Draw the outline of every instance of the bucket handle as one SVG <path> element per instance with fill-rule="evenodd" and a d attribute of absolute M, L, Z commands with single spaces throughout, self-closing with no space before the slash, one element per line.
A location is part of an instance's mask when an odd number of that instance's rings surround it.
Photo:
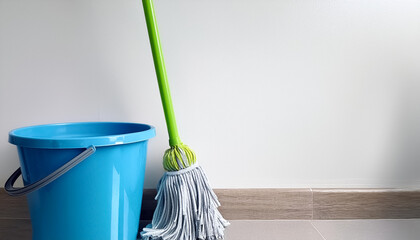
<path fill-rule="evenodd" d="M 13 187 L 14 183 L 21 174 L 21 168 L 18 168 L 8 179 L 5 184 L 5 191 L 11 196 L 19 196 L 28 194 L 41 188 L 52 182 L 80 163 L 94 153 L 97 149 L 93 146 L 90 146 L 85 150 L 81 153 L 56 170 L 47 176 L 42 179 L 31 184 L 25 186 L 21 188 L 17 188 Z"/>

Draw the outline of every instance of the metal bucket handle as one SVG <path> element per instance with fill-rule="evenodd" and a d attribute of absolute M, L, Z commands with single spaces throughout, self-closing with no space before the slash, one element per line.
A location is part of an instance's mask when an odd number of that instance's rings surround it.
<path fill-rule="evenodd" d="M 37 190 L 45 186 L 61 176 L 74 167 L 94 153 L 97 149 L 93 146 L 90 146 L 85 150 L 81 153 L 56 170 L 47 176 L 40 180 L 31 184 L 25 186 L 21 188 L 17 188 L 13 187 L 14 183 L 21 174 L 21 168 L 18 168 L 8 179 L 5 184 L 5 191 L 11 196 L 18 196 L 25 195 L 32 192 Z"/>

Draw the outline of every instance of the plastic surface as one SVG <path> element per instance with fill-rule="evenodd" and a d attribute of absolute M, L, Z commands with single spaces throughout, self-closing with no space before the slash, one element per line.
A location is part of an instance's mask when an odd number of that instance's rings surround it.
<path fill-rule="evenodd" d="M 167 77 L 163 54 L 160 41 L 156 19 L 154 12 L 153 4 L 153 0 L 142 0 L 145 16 L 148 32 L 154 63 L 156 73 L 159 87 L 161 99 L 164 111 L 169 138 L 170 146 L 174 146 L 181 143 L 176 123 L 175 116 L 168 82 Z"/>
<path fill-rule="evenodd" d="M 70 124 L 59 124 L 45 125 L 19 129 L 12 131 L 11 142 L 18 145 L 18 152 L 20 159 L 23 180 L 25 185 L 33 183 L 45 177 L 85 150 L 90 145 L 96 146 L 96 152 L 53 182 L 27 195 L 31 218 L 33 234 L 33 240 L 89 240 L 93 239 L 110 240 L 136 240 L 140 215 L 146 161 L 147 139 L 154 136 L 154 128 L 148 125 L 127 123 L 72 123 Z M 104 141 L 110 145 L 98 147 L 95 143 L 104 143 Z"/>
<path fill-rule="evenodd" d="M 135 123 L 107 122 L 82 122 L 80 123 L 64 123 L 41 125 L 19 128 L 9 132 L 9 142 L 16 145 L 24 147 L 57 149 L 66 148 L 86 148 L 91 145 L 96 147 L 131 143 L 146 140 L 155 136 L 155 130 L 152 126 L 143 124 Z"/>

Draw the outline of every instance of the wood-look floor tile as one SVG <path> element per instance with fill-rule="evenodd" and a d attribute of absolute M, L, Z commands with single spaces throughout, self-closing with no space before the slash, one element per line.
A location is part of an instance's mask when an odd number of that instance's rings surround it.
<path fill-rule="evenodd" d="M 29 219 L 30 217 L 29 211 L 27 203 L 26 198 L 25 196 L 13 197 L 8 195 L 3 188 L 0 188 L 0 219 L 15 218 L 24 218 Z"/>
<path fill-rule="evenodd" d="M 0 239 L 3 240 L 31 240 L 32 238 L 32 232 L 31 223 L 29 219 L 0 219 Z"/>
<path fill-rule="evenodd" d="M 391 189 L 313 189 L 313 193 L 314 219 L 376 219 L 387 218 L 391 219 L 404 218 L 420 218 L 420 191 Z"/>
<path fill-rule="evenodd" d="M 215 192 L 221 203 L 220 211 L 225 219 L 236 220 L 246 219 L 250 220 L 257 219 L 263 220 L 286 219 L 312 219 L 312 194 L 310 189 L 215 189 Z"/>
<path fill-rule="evenodd" d="M 268 220 L 273 219 L 312 219 L 312 194 L 310 189 L 214 189 L 222 206 L 219 209 L 225 219 L 264 219 Z M 152 219 L 154 210 L 157 202 L 154 199 L 157 190 L 151 189 L 144 189 L 143 198 L 141 220 L 148 220 Z"/>
<path fill-rule="evenodd" d="M 154 199 L 156 195 L 157 191 L 154 189 L 144 189 L 143 191 L 143 195 L 141 211 L 141 215 L 140 219 L 143 220 L 150 220 L 153 218 L 153 214 L 157 204 L 157 201 Z"/>

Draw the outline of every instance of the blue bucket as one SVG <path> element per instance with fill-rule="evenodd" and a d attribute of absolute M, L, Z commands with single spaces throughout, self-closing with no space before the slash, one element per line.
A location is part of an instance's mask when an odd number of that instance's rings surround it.
<path fill-rule="evenodd" d="M 16 129 L 9 133 L 9 142 L 17 145 L 21 168 L 16 171 L 6 183 L 6 190 L 11 195 L 27 195 L 33 231 L 33 240 L 136 240 L 139 224 L 146 160 L 147 144 L 149 139 L 155 136 L 155 129 L 149 125 L 133 123 L 101 122 L 89 122 L 87 123 L 72 123 L 41 125 Z M 13 183 L 21 173 L 25 187 L 20 189 L 14 188 Z"/>

